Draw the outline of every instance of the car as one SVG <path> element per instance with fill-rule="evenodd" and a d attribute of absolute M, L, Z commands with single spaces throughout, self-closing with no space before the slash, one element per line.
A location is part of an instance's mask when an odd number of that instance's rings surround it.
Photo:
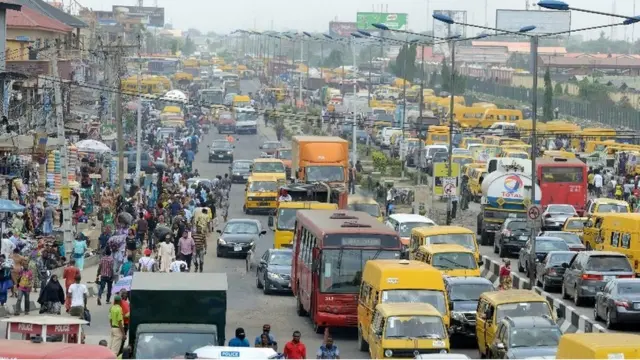
<path fill-rule="evenodd" d="M 223 101 L 223 105 L 228 106 L 232 106 L 234 97 L 238 94 L 234 93 L 229 93 L 227 94 L 226 94 Z"/>
<path fill-rule="evenodd" d="M 217 242 L 216 251 L 217 257 L 223 257 L 231 255 L 237 255 L 246 257 L 250 251 L 254 251 L 255 247 L 255 242 L 262 236 L 266 234 L 266 230 L 262 230 L 262 226 L 259 220 L 244 218 L 232 219 L 227 222 L 222 230 L 216 230 L 220 236 Z"/>
<path fill-rule="evenodd" d="M 565 271 L 563 264 L 568 264 L 576 253 L 573 251 L 550 251 L 544 259 L 536 264 L 536 285 L 541 286 L 543 290 L 548 292 L 552 288 L 560 288 L 562 284 L 563 275 Z"/>
<path fill-rule="evenodd" d="M 452 155 L 471 155 L 471 152 L 467 149 L 459 148 L 455 148 L 453 149 L 452 150 Z"/>
<path fill-rule="evenodd" d="M 541 236 L 545 236 L 558 237 L 563 239 L 569 245 L 570 251 L 586 251 L 586 246 L 582 242 L 580 236 L 574 233 L 565 231 L 545 231 L 538 235 Z"/>
<path fill-rule="evenodd" d="M 562 333 L 561 329 L 551 317 L 547 316 L 519 316 L 515 317 L 507 316 L 501 320 L 497 328 L 496 335 L 493 342 L 489 346 L 487 358 L 494 359 L 523 359 L 532 357 L 551 356 L 555 355 Z"/>
<path fill-rule="evenodd" d="M 226 140 L 214 140 L 209 147 L 208 163 L 216 162 L 224 162 L 233 163 L 234 158 L 233 153 L 235 146 Z"/>
<path fill-rule="evenodd" d="M 555 237 L 547 237 L 539 236 L 535 238 L 535 249 L 537 261 L 542 261 L 550 251 L 569 251 L 569 247 L 563 239 Z M 521 250 L 520 250 L 517 263 L 518 271 L 523 272 L 529 276 L 529 262 L 534 243 L 529 239 Z"/>
<path fill-rule="evenodd" d="M 248 109 L 238 109 L 236 112 L 236 134 L 257 134 L 257 127 L 258 113 L 252 108 Z"/>
<path fill-rule="evenodd" d="M 476 337 L 476 310 L 478 306 L 480 295 L 485 292 L 495 291 L 495 287 L 491 281 L 482 277 L 443 277 L 447 294 L 450 304 L 451 317 L 449 333 L 463 335 L 472 337 Z"/>
<path fill-rule="evenodd" d="M 583 251 L 576 254 L 570 263 L 566 264 L 563 277 L 562 290 L 562 296 L 564 299 L 573 298 L 575 306 L 580 306 L 587 300 L 593 300 L 598 292 L 608 281 L 620 278 L 631 278 L 635 277 L 635 272 L 626 255 L 617 252 L 607 251 Z"/>
<path fill-rule="evenodd" d="M 568 204 L 549 204 L 546 208 L 542 214 L 541 219 L 541 226 L 543 230 L 561 230 L 566 220 L 569 218 L 578 216 L 577 212 L 573 206 Z"/>
<path fill-rule="evenodd" d="M 251 167 L 254 161 L 250 160 L 235 160 L 230 167 L 230 174 L 232 183 L 242 183 L 246 182 L 251 173 Z"/>
<path fill-rule="evenodd" d="M 569 217 L 565 222 L 562 228 L 562 231 L 570 232 L 575 233 L 579 235 L 583 235 L 583 230 L 585 222 L 587 222 L 588 218 L 586 217 Z"/>
<path fill-rule="evenodd" d="M 518 254 L 520 250 L 530 238 L 531 232 L 526 219 L 508 218 L 503 223 L 499 231 L 495 233 L 494 249 L 494 253 L 497 253 L 501 257 L 514 254 Z"/>
<path fill-rule="evenodd" d="M 607 329 L 613 329 L 619 324 L 630 323 L 637 324 L 640 320 L 640 279 L 636 278 L 630 279 L 615 279 L 610 281 L 601 289 L 596 293 L 594 311 L 594 320 L 604 319 Z"/>
<path fill-rule="evenodd" d="M 259 148 L 262 152 L 261 156 L 263 154 L 267 155 L 266 157 L 274 157 L 278 149 L 282 148 L 282 144 L 278 141 L 265 141 Z"/>
<path fill-rule="evenodd" d="M 433 176 L 433 171 L 436 163 L 447 163 L 449 157 L 447 152 L 445 151 L 438 151 L 433 154 L 433 155 L 427 164 L 427 173 L 429 176 Z"/>
<path fill-rule="evenodd" d="M 291 292 L 291 266 L 293 253 L 291 249 L 268 249 L 260 259 L 256 273 L 256 287 L 263 290 L 263 294 L 269 294 L 273 292 Z"/>

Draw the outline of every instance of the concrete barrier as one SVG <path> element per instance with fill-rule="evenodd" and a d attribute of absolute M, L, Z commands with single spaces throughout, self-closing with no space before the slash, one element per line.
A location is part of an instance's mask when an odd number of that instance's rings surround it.
<path fill-rule="evenodd" d="M 558 323 L 563 333 L 590 332 L 602 333 L 607 331 L 604 327 L 598 324 L 594 320 L 579 314 L 575 308 L 564 304 L 563 302 L 537 287 L 532 290 L 544 297 L 557 311 L 559 316 Z M 502 264 L 483 255 L 482 276 L 493 282 L 497 288 L 499 285 L 499 271 Z M 511 272 L 512 284 L 513 289 L 529 289 L 529 280 Z"/>

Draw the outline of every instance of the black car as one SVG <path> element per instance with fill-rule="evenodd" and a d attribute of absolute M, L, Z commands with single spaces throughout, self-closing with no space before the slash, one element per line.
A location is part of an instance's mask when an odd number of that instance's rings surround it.
<path fill-rule="evenodd" d="M 535 252 L 537 261 L 542 261 L 550 251 L 570 251 L 569 247 L 563 239 L 555 237 L 549 237 L 539 236 L 535 238 Z M 530 255 L 531 256 L 533 242 L 529 240 L 520 251 L 517 264 L 518 266 L 518 271 L 525 272 L 529 276 Z"/>
<path fill-rule="evenodd" d="M 573 251 L 550 251 L 543 260 L 536 264 L 536 285 L 541 286 L 543 290 L 548 292 L 552 288 L 561 288 L 563 277 L 565 270 L 564 264 L 570 263 L 576 253 Z"/>
<path fill-rule="evenodd" d="M 571 251 L 586 251 L 586 246 L 582 242 L 579 235 L 575 233 L 571 232 L 563 231 L 545 231 L 538 235 L 541 236 L 546 236 L 562 238 L 568 244 Z"/>
<path fill-rule="evenodd" d="M 249 250 L 255 250 L 255 243 L 262 235 L 266 234 L 266 230 L 262 230 L 261 224 L 258 220 L 250 219 L 233 219 L 228 221 L 223 229 L 217 231 L 220 235 L 217 243 L 216 252 L 218 257 L 222 257 L 232 255 L 246 256 Z"/>
<path fill-rule="evenodd" d="M 627 279 L 612 279 L 601 289 L 595 295 L 594 320 L 604 319 L 608 329 L 613 329 L 616 325 L 626 323 L 637 324 L 640 320 L 640 279 L 633 278 Z"/>
<path fill-rule="evenodd" d="M 292 249 L 269 249 L 264 253 L 259 262 L 256 274 L 256 285 L 258 289 L 263 289 L 263 294 L 268 294 L 274 292 L 291 292 L 291 277 Z"/>
<path fill-rule="evenodd" d="M 480 277 L 443 277 L 449 301 L 449 309 L 451 313 L 450 334 L 458 334 L 468 336 L 476 336 L 476 311 L 480 295 L 485 292 L 494 291 L 495 287 L 490 280 Z"/>
<path fill-rule="evenodd" d="M 527 220 L 514 218 L 510 219 L 506 219 L 503 223 L 499 231 L 495 233 L 494 249 L 494 253 L 498 253 L 500 257 L 504 257 L 508 255 L 518 254 L 520 250 L 525 244 L 529 240 L 531 232 L 527 224 Z"/>
<path fill-rule="evenodd" d="M 242 183 L 246 182 L 251 172 L 251 166 L 254 162 L 251 160 L 235 160 L 230 167 L 230 171 L 231 181 L 234 183 Z"/>
<path fill-rule="evenodd" d="M 232 163 L 234 158 L 233 151 L 235 146 L 230 143 L 226 140 L 215 140 L 209 147 L 209 154 L 208 159 L 209 163 L 216 162 L 225 162 Z"/>
<path fill-rule="evenodd" d="M 157 171 L 156 164 L 153 160 L 151 156 L 147 152 L 143 151 L 141 154 L 141 171 L 147 174 L 151 174 Z M 127 159 L 127 172 L 134 175 L 136 166 L 136 152 L 124 152 L 124 155 Z"/>

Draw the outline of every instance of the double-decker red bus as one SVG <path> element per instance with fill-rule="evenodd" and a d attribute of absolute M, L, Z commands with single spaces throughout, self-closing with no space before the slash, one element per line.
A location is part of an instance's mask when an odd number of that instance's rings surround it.
<path fill-rule="evenodd" d="M 365 212 L 342 210 L 297 210 L 294 239 L 291 286 L 297 301 L 297 313 L 301 316 L 309 315 L 316 332 L 321 332 L 324 327 L 356 327 L 358 298 L 364 265 L 367 260 L 376 259 L 399 259 L 402 245 L 397 233 Z"/>
<path fill-rule="evenodd" d="M 584 212 L 588 194 L 587 177 L 587 165 L 579 159 L 553 158 L 538 158 L 536 161 L 536 172 L 538 181 L 542 192 L 541 201 L 541 206 L 544 208 L 550 204 L 571 204 L 581 216 Z"/>

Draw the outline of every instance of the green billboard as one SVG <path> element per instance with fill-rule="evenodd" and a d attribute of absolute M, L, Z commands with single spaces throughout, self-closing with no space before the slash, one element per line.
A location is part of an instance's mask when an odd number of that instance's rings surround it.
<path fill-rule="evenodd" d="M 407 30 L 407 24 L 408 14 L 404 13 L 387 13 L 365 12 L 357 12 L 357 28 L 360 30 L 380 30 L 371 25 L 374 24 L 385 24 L 389 29 L 398 30 Z"/>

